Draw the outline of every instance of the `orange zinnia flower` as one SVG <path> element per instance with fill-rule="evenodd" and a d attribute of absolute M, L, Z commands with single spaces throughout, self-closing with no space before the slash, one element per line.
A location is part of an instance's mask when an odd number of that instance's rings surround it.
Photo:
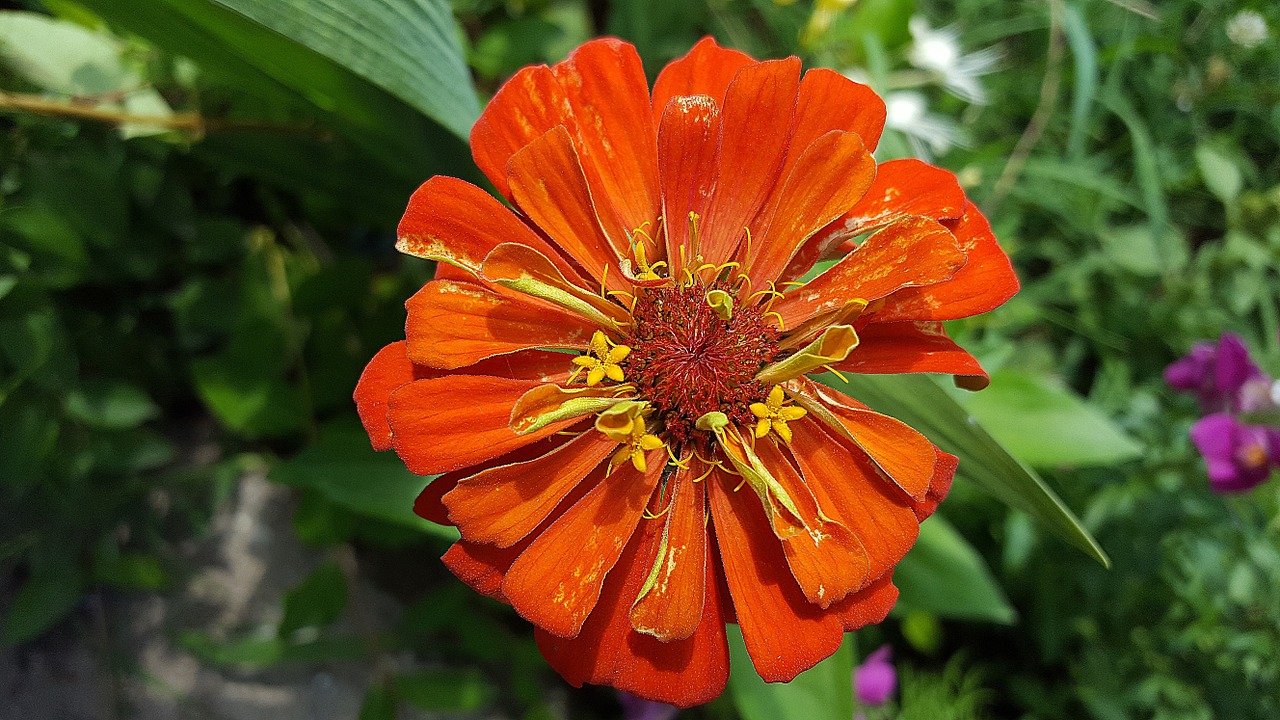
<path fill-rule="evenodd" d="M 439 262 L 438 276 L 408 301 L 407 339 L 380 350 L 363 373 L 354 398 L 376 449 L 394 449 L 415 474 L 441 474 L 424 491 L 416 511 L 462 534 L 442 560 L 460 578 L 534 622 L 542 654 L 571 684 L 604 683 L 642 697 L 690 707 L 721 693 L 729 674 L 725 622 L 739 623 L 756 670 L 767 681 L 787 681 L 835 651 L 845 631 L 883 620 L 897 597 L 891 574 L 950 485 L 957 462 L 912 428 L 805 377 L 829 369 L 859 373 L 951 372 L 971 387 L 985 384 L 983 368 L 945 335 L 941 322 L 991 310 L 1015 294 L 1019 283 L 987 224 L 949 173 L 914 160 L 874 162 L 886 108 L 873 91 L 827 69 L 801 70 L 798 58 L 759 62 L 706 39 L 661 72 L 651 94 L 635 48 L 615 39 L 587 42 L 559 65 L 524 68 L 499 90 L 471 132 L 474 160 L 518 213 L 466 182 L 434 176 L 414 194 L 398 230 L 400 251 Z M 794 282 L 826 257 L 840 259 L 804 284 Z"/>

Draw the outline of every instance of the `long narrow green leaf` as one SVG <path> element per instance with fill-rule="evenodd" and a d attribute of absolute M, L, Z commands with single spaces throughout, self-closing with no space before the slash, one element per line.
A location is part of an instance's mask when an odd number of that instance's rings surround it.
<path fill-rule="evenodd" d="M 736 625 L 730 625 L 727 629 L 729 643 L 731 672 L 728 689 L 737 708 L 744 720 L 848 720 L 853 716 L 852 675 L 854 660 L 853 637 L 847 634 L 842 645 L 833 655 L 812 668 L 802 673 L 789 683 L 766 683 L 755 672 L 741 635 Z"/>
<path fill-rule="evenodd" d="M 832 376 L 820 376 L 822 381 L 861 400 L 872 407 L 908 423 L 925 434 L 942 449 L 962 458 L 958 475 L 1007 505 L 1025 511 L 1037 521 L 1106 566 L 1110 566 L 1109 558 L 1072 512 L 1035 472 L 1014 458 L 975 421 L 956 401 L 929 378 L 921 375 L 889 375 L 879 376 L 850 374 L 847 386 Z"/>
<path fill-rule="evenodd" d="M 1068 142 L 1069 155 L 1077 158 L 1083 155 L 1088 127 L 1089 112 L 1092 107 L 1098 90 L 1099 76 L 1096 48 L 1086 20 L 1077 3 L 1067 3 L 1064 9 L 1064 25 L 1074 64 L 1074 89 L 1072 103 L 1071 125 Z"/>
<path fill-rule="evenodd" d="M 218 5 L 235 12 L 323 56 L 408 103 L 464 140 L 479 112 L 479 105 L 450 11 L 444 0 L 390 0 L 356 3 L 345 0 L 211 0 Z"/>

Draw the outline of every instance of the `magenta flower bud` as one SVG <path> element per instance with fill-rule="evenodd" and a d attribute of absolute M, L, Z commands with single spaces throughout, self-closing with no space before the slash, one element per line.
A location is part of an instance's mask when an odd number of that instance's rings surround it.
<path fill-rule="evenodd" d="M 863 663 L 856 668 L 854 674 L 854 683 L 857 698 L 860 704 L 871 705 L 880 705 L 887 701 L 895 692 L 897 684 L 896 672 L 891 662 L 891 646 L 884 645 L 867 656 Z"/>
<path fill-rule="evenodd" d="M 1273 467 L 1280 466 L 1280 430 L 1242 424 L 1226 413 L 1216 413 L 1200 419 L 1191 428 L 1190 437 L 1206 461 L 1211 489 L 1218 493 L 1240 492 L 1250 489 L 1267 479 Z"/>
<path fill-rule="evenodd" d="M 1166 383 L 1175 389 L 1195 395 L 1205 412 L 1256 410 L 1256 386 L 1267 384 L 1267 378 L 1250 357 L 1248 350 L 1239 335 L 1224 332 L 1217 343 L 1197 343 L 1189 353 L 1166 368 L 1164 375 Z"/>

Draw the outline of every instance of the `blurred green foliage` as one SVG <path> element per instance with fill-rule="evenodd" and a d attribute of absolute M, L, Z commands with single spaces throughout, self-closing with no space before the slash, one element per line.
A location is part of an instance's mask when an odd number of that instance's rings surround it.
<path fill-rule="evenodd" d="M 479 181 L 464 141 L 484 98 L 521 65 L 554 61 L 594 34 L 611 33 L 636 43 L 651 76 L 705 33 L 760 57 L 798 54 L 809 64 L 859 72 L 883 93 L 916 92 L 959 133 L 934 161 L 954 171 L 990 219 L 1024 279 L 1024 291 L 1001 311 L 951 328 L 994 372 L 991 388 L 934 417 L 935 440 L 970 450 L 953 495 L 899 571 L 903 601 L 890 622 L 859 634 L 860 648 L 892 640 L 909 665 L 899 705 L 883 711 L 906 717 L 1270 718 L 1280 716 L 1280 502 L 1274 481 L 1243 497 L 1212 496 L 1185 436 L 1196 409 L 1164 388 L 1159 371 L 1196 341 L 1233 329 L 1280 375 L 1280 43 L 1233 43 L 1224 27 L 1238 10 L 1258 10 L 1276 37 L 1280 14 L 1263 2 L 1058 0 L 1027 4 L 987 0 L 818 2 L 638 0 L 315 0 L 50 0 L 0 12 L 0 562 L 4 646 L 29 643 L 77 609 L 87 594 L 170 589 L 186 577 L 175 543 L 207 531 L 208 518 L 245 470 L 261 469 L 296 493 L 295 533 L 331 557 L 286 594 L 276 628 L 228 640 L 187 628 L 178 641 L 206 664 L 253 668 L 282 663 L 319 664 L 405 651 L 416 668 L 379 671 L 360 717 L 393 718 L 400 704 L 428 711 L 504 710 L 513 716 L 557 717 L 547 691 L 558 683 L 509 609 L 427 569 L 454 535 L 411 514 L 421 483 L 392 456 L 373 453 L 354 419 L 349 394 L 367 358 L 402 333 L 403 303 L 432 270 L 392 252 L 394 226 L 414 185 L 437 173 Z M 736 673 L 727 698 L 687 714 L 711 718 L 812 718 L 815 706 L 848 717 L 853 644 L 784 689 Z M 965 50 L 996 45 L 1004 59 L 983 81 L 991 103 L 977 106 L 952 96 L 908 64 L 909 18 L 920 12 L 937 26 L 958 20 Z M 393 565 L 401 552 L 415 557 L 415 577 L 371 573 L 408 606 L 396 628 L 369 636 L 342 626 L 356 567 Z M 1063 497 L 1020 505 L 1004 482 L 1030 466 Z M 571 705 L 574 718 L 614 715 L 607 693 L 585 691 Z M 890 129 L 879 159 L 911 153 L 909 136 Z M 1100 556 L 1090 532 L 1113 561 L 1111 571 L 1053 536 L 1054 531 Z M 875 381 L 862 386 L 869 402 L 900 403 L 912 393 L 878 393 Z"/>

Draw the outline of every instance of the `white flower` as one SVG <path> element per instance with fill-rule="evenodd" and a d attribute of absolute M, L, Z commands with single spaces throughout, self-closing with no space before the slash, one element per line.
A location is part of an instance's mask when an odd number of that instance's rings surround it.
<path fill-rule="evenodd" d="M 961 51 L 959 43 L 959 28 L 954 25 L 939 29 L 932 29 L 924 17 L 917 15 L 910 18 L 909 27 L 913 41 L 908 53 L 908 59 L 915 67 L 937 74 L 947 90 L 966 101 L 977 104 L 986 104 L 986 93 L 980 82 L 981 77 L 992 72 L 1001 59 L 1001 54 L 995 47 L 987 48 L 966 54 Z"/>
<path fill-rule="evenodd" d="M 1250 10 L 1243 10 L 1233 15 L 1226 25 L 1226 34 L 1231 42 L 1245 49 L 1251 49 L 1263 43 L 1268 37 L 1268 28 L 1264 17 L 1256 11 Z"/>
<path fill-rule="evenodd" d="M 925 95 L 914 91 L 889 92 L 886 97 L 886 127 L 902 133 L 907 137 L 916 155 L 926 160 L 932 155 L 944 155 L 951 147 L 965 145 L 958 125 L 949 117 L 929 113 Z"/>

